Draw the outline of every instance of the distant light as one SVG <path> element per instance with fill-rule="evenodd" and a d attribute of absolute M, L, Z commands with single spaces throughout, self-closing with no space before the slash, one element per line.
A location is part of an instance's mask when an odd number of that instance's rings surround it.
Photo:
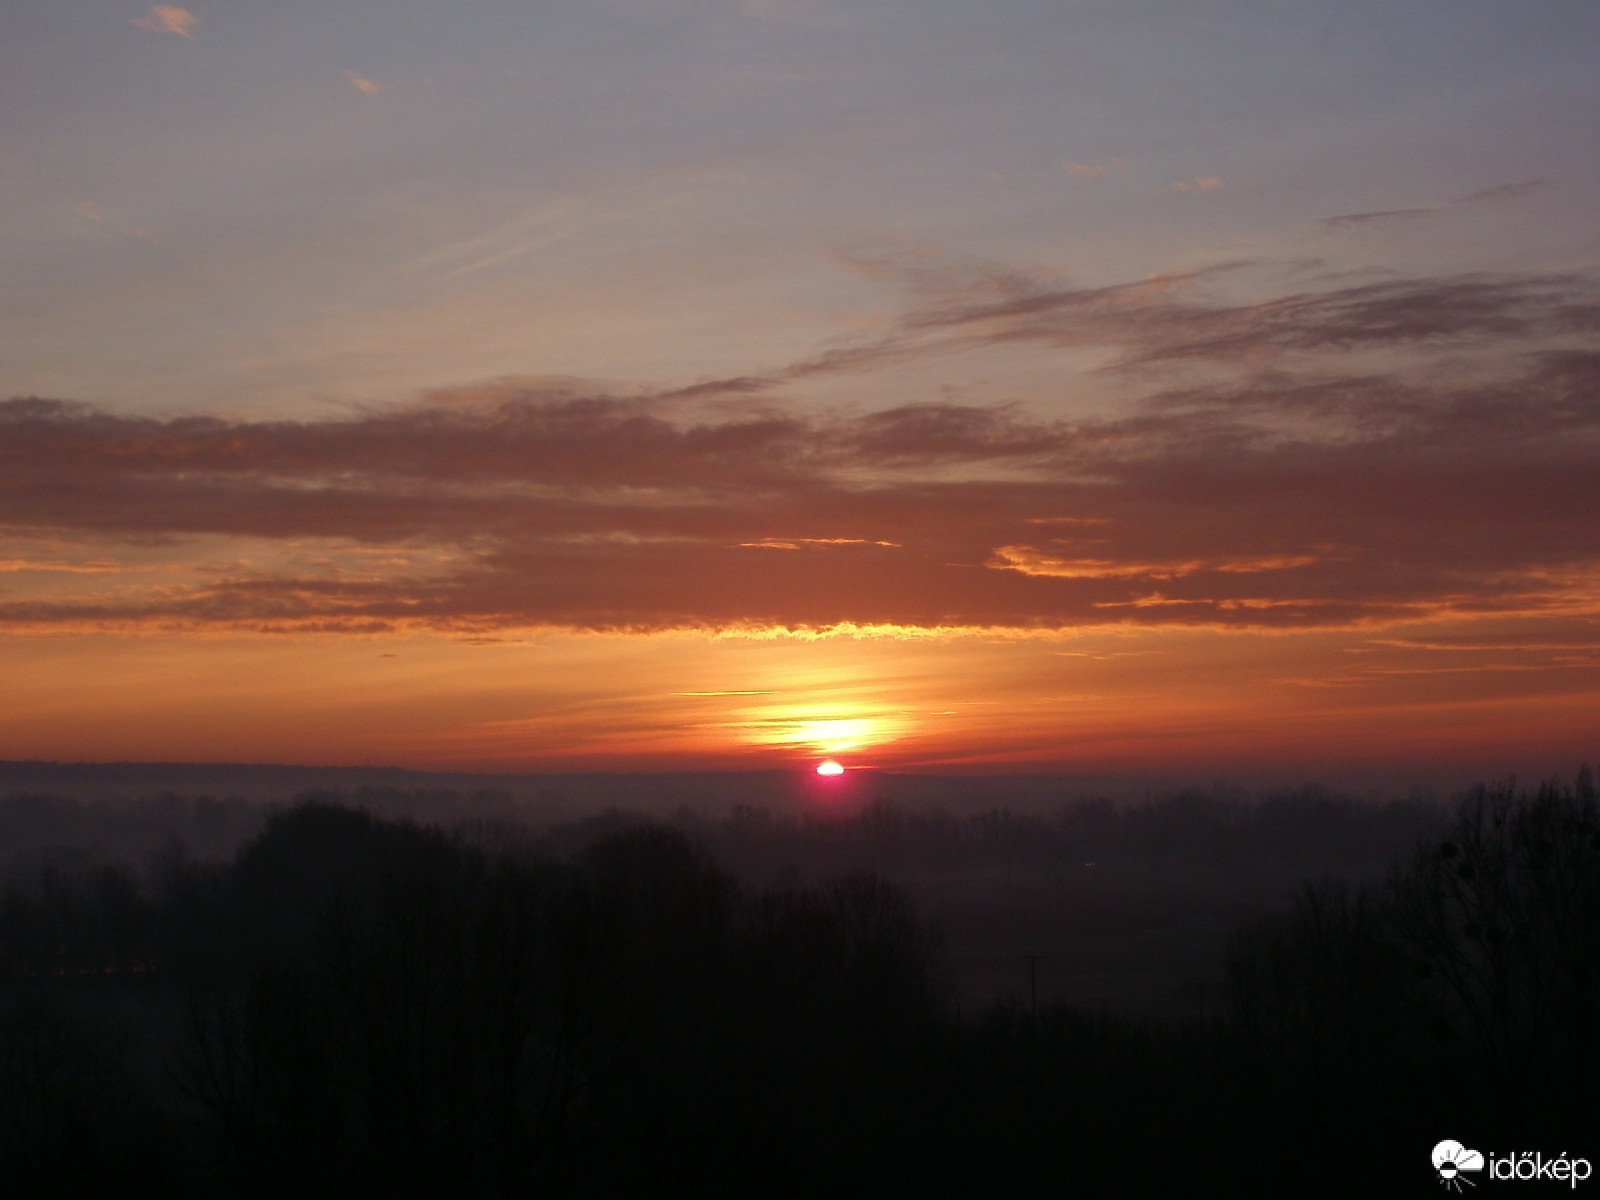
<path fill-rule="evenodd" d="M 816 771 L 817 775 L 830 777 L 842 775 L 846 770 L 841 764 L 833 760 L 825 760 L 817 766 Z"/>

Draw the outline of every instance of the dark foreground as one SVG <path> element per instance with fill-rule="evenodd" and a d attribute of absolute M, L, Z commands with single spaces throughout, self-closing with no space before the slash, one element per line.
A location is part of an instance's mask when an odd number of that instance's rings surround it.
<path fill-rule="evenodd" d="M 630 827 L 564 856 L 507 842 L 499 849 L 320 802 L 281 813 L 226 866 L 165 854 L 146 889 L 112 866 L 70 878 L 53 869 L 8 881 L 0 915 L 0 1193 L 10 1196 L 559 1197 L 1407 1196 L 1444 1194 L 1428 1153 L 1446 1137 L 1486 1153 L 1600 1158 L 1600 816 L 1586 775 L 1575 789 L 1480 791 L 1464 799 L 1448 832 L 1424 840 L 1385 883 L 1309 886 L 1289 911 L 1239 929 L 1226 952 L 1224 997 L 1205 1017 L 1132 1019 L 1048 1003 L 958 1007 L 940 945 L 905 891 L 866 871 L 815 884 L 743 886 L 675 829 Z M 1495 1181 L 1487 1170 L 1465 1180 L 1491 1191 L 1600 1190 L 1600 1186 Z"/>

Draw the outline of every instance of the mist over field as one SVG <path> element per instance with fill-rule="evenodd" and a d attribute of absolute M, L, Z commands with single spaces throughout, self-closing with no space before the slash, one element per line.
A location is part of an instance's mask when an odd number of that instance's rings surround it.
<path fill-rule="evenodd" d="M 0 771 L 0 861 L 12 878 L 52 863 L 82 871 L 94 864 L 119 863 L 139 873 L 176 848 L 200 861 L 224 861 L 263 830 L 270 816 L 309 797 L 446 830 L 472 845 L 571 856 L 605 836 L 648 825 L 678 830 L 722 867 L 753 887 L 817 882 L 854 871 L 872 871 L 906 889 L 941 933 L 958 1001 L 972 1005 L 1022 997 L 1169 1015 L 1200 1012 L 1220 996 L 1222 951 L 1232 930 L 1247 919 L 1283 906 L 1304 883 L 1317 880 L 1375 881 L 1448 817 L 1448 805 L 1439 797 L 1354 798 L 1312 785 L 1260 794 L 1225 785 L 1159 792 L 1124 784 L 1109 796 L 1084 792 L 1084 781 L 1058 777 L 853 776 L 835 783 L 796 773 L 486 777 L 361 769 L 6 764 Z"/>

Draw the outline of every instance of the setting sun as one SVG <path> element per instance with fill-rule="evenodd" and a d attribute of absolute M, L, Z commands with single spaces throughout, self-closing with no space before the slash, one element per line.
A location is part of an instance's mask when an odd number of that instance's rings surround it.
<path fill-rule="evenodd" d="M 824 761 L 817 766 L 816 772 L 819 776 L 832 777 L 840 776 L 845 773 L 845 768 L 838 762 L 830 759 Z"/>

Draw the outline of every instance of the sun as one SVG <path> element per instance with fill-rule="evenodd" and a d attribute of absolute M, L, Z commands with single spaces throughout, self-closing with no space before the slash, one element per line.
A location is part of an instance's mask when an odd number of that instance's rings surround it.
<path fill-rule="evenodd" d="M 829 759 L 819 764 L 816 768 L 816 772 L 819 776 L 830 777 L 840 776 L 846 772 L 844 766 L 835 760 Z"/>

